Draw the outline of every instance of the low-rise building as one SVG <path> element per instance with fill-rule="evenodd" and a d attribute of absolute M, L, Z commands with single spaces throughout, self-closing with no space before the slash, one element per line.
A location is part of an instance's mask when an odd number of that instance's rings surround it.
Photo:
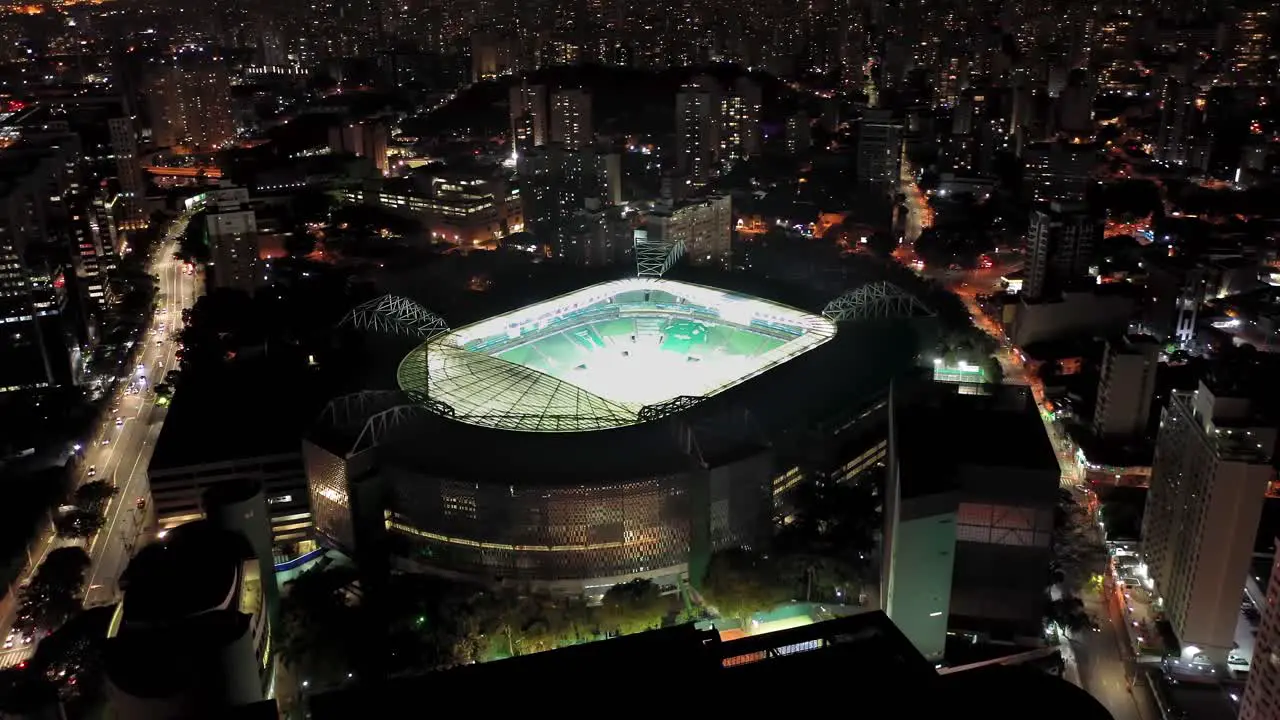
<path fill-rule="evenodd" d="M 461 173 L 450 173 L 409 181 L 369 181 L 361 188 L 345 190 L 343 198 L 348 202 L 376 206 L 419 221 L 428 228 L 433 240 L 466 246 L 481 246 L 525 229 L 519 191 L 504 180 Z"/>

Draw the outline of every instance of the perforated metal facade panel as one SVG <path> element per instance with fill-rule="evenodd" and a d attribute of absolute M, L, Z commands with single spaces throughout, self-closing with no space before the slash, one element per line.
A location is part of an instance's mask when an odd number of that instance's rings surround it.
<path fill-rule="evenodd" d="M 589 487 L 539 487 L 471 483 L 437 478 L 400 476 L 393 471 L 388 475 L 391 509 L 390 530 L 408 540 L 418 559 L 455 571 L 514 579 L 547 580 L 579 579 L 635 574 L 685 563 L 689 548 L 689 498 L 686 488 L 688 478 L 678 475 Z"/>

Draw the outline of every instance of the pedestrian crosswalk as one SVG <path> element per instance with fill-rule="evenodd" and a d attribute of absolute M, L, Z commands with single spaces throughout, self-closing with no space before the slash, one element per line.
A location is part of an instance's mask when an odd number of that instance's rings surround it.
<path fill-rule="evenodd" d="M 0 669 L 4 669 L 16 666 L 30 658 L 34 652 L 34 646 L 25 646 L 7 650 L 0 653 Z"/>

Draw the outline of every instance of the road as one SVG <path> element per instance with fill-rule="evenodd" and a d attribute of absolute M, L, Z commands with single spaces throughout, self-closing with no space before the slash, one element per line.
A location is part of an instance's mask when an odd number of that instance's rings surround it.
<path fill-rule="evenodd" d="M 1134 661 L 1126 659 L 1131 655 L 1123 646 L 1126 641 L 1117 629 L 1115 622 L 1100 620 L 1098 632 L 1085 632 L 1072 642 L 1083 687 L 1105 706 L 1115 720 L 1159 720 L 1159 711 L 1152 706 L 1147 688 L 1141 686 L 1129 687 Z M 1109 613 L 1096 598 L 1086 600 L 1086 610 L 1095 617 L 1110 618 Z"/>
<path fill-rule="evenodd" d="M 916 183 L 914 175 L 915 169 L 910 163 L 905 160 L 901 163 L 900 178 L 900 187 L 905 197 L 905 204 L 907 211 L 903 243 L 907 250 L 912 248 L 924 229 L 931 227 L 933 220 L 933 212 L 923 194 Z"/>
<path fill-rule="evenodd" d="M 962 300 L 975 326 L 993 337 L 1000 345 L 997 356 L 1005 373 L 1005 383 L 1029 385 L 1040 410 L 1040 415 L 1059 461 L 1063 485 L 1078 485 L 1082 480 L 1073 445 L 1047 408 L 1042 385 L 1007 338 L 1000 323 L 986 314 L 977 300 L 978 295 L 998 292 L 1001 277 L 1022 267 L 1021 261 L 965 271 L 950 271 L 940 268 L 925 268 L 915 255 L 913 246 L 921 231 L 933 223 L 932 212 L 911 176 L 911 170 L 904 164 L 901 186 L 907 198 L 908 215 L 904 243 L 893 255 L 899 262 L 944 284 Z M 1108 709 L 1116 720 L 1159 720 L 1160 714 L 1145 685 L 1130 687 L 1134 664 L 1118 609 L 1105 602 L 1096 590 L 1080 589 L 1076 594 L 1084 600 L 1086 612 L 1098 620 L 1099 630 L 1082 633 L 1070 641 L 1078 683 Z M 1095 539 L 1103 559 L 1105 555 L 1100 536 Z M 1105 565 L 1100 565 L 1095 571 L 1105 572 Z"/>
<path fill-rule="evenodd" d="M 158 244 L 149 267 L 158 280 L 156 300 L 158 306 L 140 340 L 134 363 L 142 368 L 134 374 L 146 377 L 146 387 L 134 394 L 127 393 L 129 382 L 122 380 L 110 403 L 115 412 L 108 411 L 85 449 L 77 471 L 83 473 L 78 482 L 89 481 L 88 468 L 96 467 L 95 480 L 111 480 L 119 489 L 106 508 L 103 528 L 91 539 L 88 549 L 91 560 L 84 600 L 86 607 L 109 604 L 117 600 L 117 581 L 148 527 L 150 502 L 144 510 L 137 507 L 139 498 L 149 499 L 146 469 L 167 412 L 150 389 L 178 366 L 176 332 L 182 326 L 182 310 L 192 307 L 201 290 L 198 277 L 186 273 L 181 262 L 172 258 L 179 238 L 185 230 L 187 217 L 182 215 L 172 224 Z M 27 658 L 35 648 L 29 646 L 0 652 L 0 668 L 12 666 Z M 40 560 L 51 551 L 69 542 L 52 536 L 45 544 Z M 0 621 L 0 634 L 7 635 L 15 617 L 9 616 Z M 28 569 L 28 580 L 35 567 Z"/>

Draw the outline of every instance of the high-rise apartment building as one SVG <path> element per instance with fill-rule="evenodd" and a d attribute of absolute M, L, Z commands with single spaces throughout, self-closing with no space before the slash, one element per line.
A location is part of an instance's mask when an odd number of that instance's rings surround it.
<path fill-rule="evenodd" d="M 471 35 L 471 79 L 472 83 L 494 79 L 514 69 L 514 54 L 511 40 L 491 33 L 476 32 Z"/>
<path fill-rule="evenodd" d="M 704 184 L 709 180 L 715 163 L 719 139 L 717 110 L 718 94 L 712 82 L 695 82 L 684 86 L 676 95 L 676 171 L 695 184 Z"/>
<path fill-rule="evenodd" d="M 1202 382 L 1195 392 L 1175 392 L 1162 416 L 1143 522 L 1141 547 L 1146 570 L 1161 598 L 1164 613 L 1183 648 L 1183 659 L 1190 660 L 1202 655 L 1213 662 L 1224 662 L 1232 647 L 1242 593 L 1268 483 L 1274 474 L 1271 461 L 1277 437 L 1276 424 L 1262 414 L 1250 399 L 1252 393 L 1245 387 L 1212 381 L 1214 387 Z"/>
<path fill-rule="evenodd" d="M 75 194 L 67 199 L 76 207 L 68 218 L 67 229 L 71 250 L 71 266 L 75 275 L 77 288 L 86 318 L 96 317 L 106 309 L 108 274 L 115 264 L 115 251 L 110 230 L 102 233 L 98 226 L 98 218 L 109 213 L 97 211 L 106 201 L 103 197 L 90 198 L 87 192 Z"/>
<path fill-rule="evenodd" d="M 1032 142 L 1023 149 L 1026 183 L 1032 202 L 1052 202 L 1075 203 L 1084 201 L 1085 195 L 1098 154 L 1098 146 L 1088 143 L 1056 142 Z"/>
<path fill-rule="evenodd" d="M 1280 553 L 1273 561 L 1260 625 L 1257 632 L 1247 684 L 1240 705 L 1239 720 L 1270 720 L 1280 716 Z"/>
<path fill-rule="evenodd" d="M 1187 163 L 1192 125 L 1197 113 L 1195 106 L 1195 88 L 1187 82 L 1177 77 L 1170 76 L 1163 79 L 1160 87 L 1159 108 L 1159 124 L 1154 155 L 1157 160 L 1168 165 L 1183 165 Z"/>
<path fill-rule="evenodd" d="M 759 84 L 748 77 L 742 77 L 726 92 L 714 77 L 698 76 L 682 87 L 676 97 L 676 127 L 675 172 L 694 186 L 705 184 L 720 166 L 739 160 L 759 155 L 762 149 L 760 131 L 762 104 L 762 90 Z"/>
<path fill-rule="evenodd" d="M 1152 338 L 1134 337 L 1107 341 L 1098 388 L 1093 425 L 1096 436 L 1105 440 L 1124 442 L 1142 439 L 1148 425 L 1159 362 L 1160 344 Z"/>
<path fill-rule="evenodd" d="M 1057 96 L 1055 106 L 1056 124 L 1058 131 L 1074 138 L 1088 138 L 1094 134 L 1093 117 L 1093 104 L 1096 93 L 1096 85 L 1083 69 L 1075 69 L 1069 75 L 1067 84 Z"/>
<path fill-rule="evenodd" d="M 138 229 L 145 226 L 148 220 L 145 208 L 146 186 L 138 156 L 138 143 L 136 123 L 133 117 L 118 117 L 107 120 L 111 141 L 111 147 L 116 163 L 116 179 L 118 183 L 121 208 L 121 224 L 124 229 Z"/>
<path fill-rule="evenodd" d="M 1033 210 L 1027 235 L 1028 257 L 1023 295 L 1031 299 L 1039 299 L 1076 284 L 1086 276 L 1094 251 L 1101 239 L 1103 227 L 1101 220 L 1090 213 L 1084 206 L 1052 203 Z"/>
<path fill-rule="evenodd" d="M 592 97 L 587 91 L 580 89 L 566 89 L 552 93 L 550 110 L 551 126 L 551 142 L 560 143 L 566 150 L 583 150 L 591 148 L 594 143 L 594 129 L 592 117 Z"/>
<path fill-rule="evenodd" d="M 587 219 L 583 212 L 621 203 L 621 163 L 618 154 L 584 150 L 568 150 L 558 143 L 554 143 L 521 155 L 517 167 L 521 190 L 524 226 L 551 255 L 578 264 L 586 263 L 584 248 Z"/>
<path fill-rule="evenodd" d="M 79 146 L 75 135 L 62 135 L 22 141 L 0 152 L 0 176 L 6 179 L 0 191 L 0 392 L 46 388 L 72 384 L 78 381 L 82 347 L 88 339 L 80 304 L 72 301 L 77 277 L 65 260 L 73 240 L 74 213 L 87 213 L 87 209 L 68 209 L 69 202 L 79 195 L 78 164 Z"/>
<path fill-rule="evenodd" d="M 230 87 L 227 68 L 220 58 L 210 58 L 184 53 L 171 60 L 169 64 L 157 70 L 152 79 L 150 102 L 153 145 L 160 147 L 189 147 L 204 151 L 216 150 L 235 138 L 231 112 Z"/>
<path fill-rule="evenodd" d="M 857 145 L 856 171 L 859 181 L 890 184 L 896 187 L 901 175 L 902 136 L 902 125 L 893 118 L 891 112 L 880 110 L 868 110 L 864 116 L 858 123 L 859 131 Z"/>
<path fill-rule="evenodd" d="M 512 138 L 515 149 L 522 153 L 549 142 L 548 124 L 548 102 L 546 86 L 522 84 L 511 86 L 509 93 L 509 104 Z"/>
<path fill-rule="evenodd" d="M 329 128 L 329 146 L 332 151 L 338 153 L 345 153 L 368 159 L 380 173 L 386 173 L 388 169 L 387 145 L 389 132 L 386 121 L 378 117 L 364 120 L 348 122 Z"/>
<path fill-rule="evenodd" d="M 732 205 L 730 195 L 716 195 L 686 201 L 679 204 L 662 206 L 645 217 L 647 241 L 682 247 L 684 255 L 692 265 L 713 267 L 724 270 L 732 269 Z"/>
<path fill-rule="evenodd" d="M 1246 83 L 1260 80 L 1272 46 L 1275 23 L 1275 7 L 1264 8 L 1237 9 L 1231 29 L 1231 44 L 1228 63 L 1231 71 L 1237 81 Z"/>
<path fill-rule="evenodd" d="M 146 187 L 139 161 L 137 130 L 129 99 L 123 95 L 61 95 L 39 98 L 35 110 L 27 114 L 24 124 L 27 130 L 35 130 L 41 133 L 73 133 L 79 138 L 81 153 L 80 163 L 85 187 L 97 188 L 104 182 L 113 183 L 120 196 L 120 230 L 133 230 L 145 226 L 147 219 L 144 208 Z"/>
<path fill-rule="evenodd" d="M 803 111 L 799 111 L 787 120 L 785 131 L 785 138 L 787 153 L 791 155 L 800 155 L 808 152 L 812 145 L 812 134 L 811 121 L 807 113 Z"/>
<path fill-rule="evenodd" d="M 253 209 L 237 209 L 209 213 L 206 217 L 206 229 L 210 250 L 213 287 L 238 289 L 252 295 L 263 282 L 259 261 L 259 247 L 256 214 Z"/>
<path fill-rule="evenodd" d="M 634 232 L 634 215 L 628 216 L 623 213 L 624 208 L 614 206 L 585 209 L 582 224 L 585 230 L 582 245 L 582 264 L 589 266 L 597 266 L 610 265 L 623 260 L 633 250 Z"/>
<path fill-rule="evenodd" d="M 756 156 L 761 153 L 760 125 L 762 106 L 762 91 L 760 85 L 748 77 L 741 77 L 735 84 L 733 91 L 722 96 L 719 101 L 718 115 L 720 125 L 718 154 L 722 159 L 745 158 Z"/>

